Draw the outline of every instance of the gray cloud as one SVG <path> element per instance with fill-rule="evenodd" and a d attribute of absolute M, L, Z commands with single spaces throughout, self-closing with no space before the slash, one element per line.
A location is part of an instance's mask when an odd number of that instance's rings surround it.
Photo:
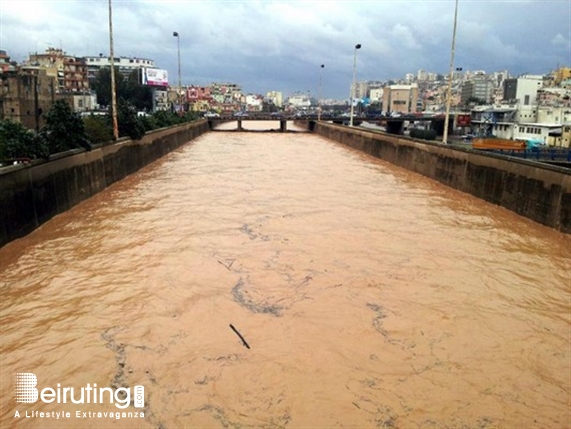
<path fill-rule="evenodd" d="M 352 74 L 354 44 L 361 43 L 363 48 L 358 51 L 357 75 L 360 80 L 398 79 L 421 69 L 446 74 L 449 66 L 455 0 L 323 1 L 253 1 L 113 0 L 114 46 L 116 55 L 152 58 L 158 68 L 168 69 L 171 82 L 177 81 L 177 43 L 171 32 L 179 31 L 183 83 L 205 85 L 213 81 L 229 81 L 241 84 L 245 91 L 263 93 L 269 90 L 278 90 L 288 95 L 296 91 L 316 93 L 321 63 L 327 65 L 322 74 L 324 97 L 347 98 Z M 508 69 L 512 74 L 545 73 L 559 66 L 570 66 L 571 6 L 569 0 L 488 1 L 460 0 L 455 64 L 464 68 L 492 71 Z M 0 47 L 19 62 L 35 51 L 42 51 L 49 46 L 59 47 L 72 55 L 107 55 L 109 51 L 108 0 L 3 0 L 0 12 Z"/>

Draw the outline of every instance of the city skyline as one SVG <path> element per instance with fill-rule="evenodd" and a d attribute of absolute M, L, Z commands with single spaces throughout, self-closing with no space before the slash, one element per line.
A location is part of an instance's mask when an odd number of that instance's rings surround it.
<path fill-rule="evenodd" d="M 338 99 L 348 98 L 352 75 L 354 47 L 357 43 L 363 45 L 357 54 L 357 81 L 394 80 L 422 69 L 444 75 L 448 73 L 455 1 L 316 1 L 312 2 L 290 1 L 138 1 L 112 0 L 115 56 L 153 59 L 157 68 L 168 70 L 171 87 L 177 85 L 177 38 L 173 37 L 173 31 L 179 34 L 182 85 L 205 85 L 218 81 L 238 82 L 245 92 L 262 93 L 277 91 L 287 94 L 303 91 L 316 95 L 321 64 L 326 65 L 322 72 L 322 97 Z M 508 71 L 514 76 L 525 73 L 542 74 L 570 64 L 571 3 L 566 0 L 490 1 L 459 1 L 455 65 L 465 70 Z M 43 52 L 49 47 L 61 48 L 68 54 L 80 57 L 109 54 L 108 1 L 64 1 L 4 0 L 0 12 L 0 45 L 15 61 L 22 62 L 30 53 Z"/>

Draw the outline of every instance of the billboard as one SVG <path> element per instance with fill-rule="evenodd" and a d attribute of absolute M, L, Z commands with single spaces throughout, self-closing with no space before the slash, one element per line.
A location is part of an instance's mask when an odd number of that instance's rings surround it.
<path fill-rule="evenodd" d="M 456 116 L 456 120 L 457 126 L 461 127 L 464 126 L 470 126 L 471 124 L 471 118 L 470 114 L 457 114 Z"/>
<path fill-rule="evenodd" d="M 142 68 L 142 84 L 144 85 L 164 87 L 168 87 L 168 73 L 166 70 L 158 69 Z"/>

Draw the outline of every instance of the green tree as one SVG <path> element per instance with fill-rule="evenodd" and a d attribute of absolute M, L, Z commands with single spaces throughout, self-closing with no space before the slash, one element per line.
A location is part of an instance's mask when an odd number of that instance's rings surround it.
<path fill-rule="evenodd" d="M 123 80 L 121 84 L 118 88 L 118 96 L 128 101 L 139 111 L 151 111 L 153 107 L 153 93 L 152 88 L 141 83 L 141 70 L 137 69 L 132 71 L 128 78 Z"/>
<path fill-rule="evenodd" d="M 49 155 L 49 149 L 46 142 L 39 136 L 19 123 L 8 120 L 0 121 L 0 160 L 19 158 L 47 158 Z"/>
<path fill-rule="evenodd" d="M 410 132 L 410 136 L 411 138 L 415 138 L 427 140 L 433 140 L 436 138 L 437 134 L 435 130 L 431 129 L 427 130 L 419 129 L 411 129 Z"/>
<path fill-rule="evenodd" d="M 97 97 L 97 103 L 103 106 L 111 106 L 111 67 L 104 67 L 99 70 L 91 87 L 95 90 Z M 115 67 L 115 73 L 116 87 L 119 88 L 122 84 L 123 80 L 123 76 L 119 71 L 117 67 Z"/>
<path fill-rule="evenodd" d="M 120 136 L 128 136 L 132 139 L 139 140 L 145 135 L 145 127 L 144 125 L 137 115 L 136 108 L 127 101 L 122 98 L 118 100 L 117 107 L 117 116 Z"/>
<path fill-rule="evenodd" d="M 152 88 L 141 83 L 140 74 L 140 69 L 134 70 L 130 74 L 126 79 L 115 66 L 116 94 L 118 100 L 122 98 L 127 101 L 139 111 L 151 111 L 153 106 L 153 95 Z M 101 69 L 96 76 L 95 80 L 91 87 L 96 91 L 98 103 L 103 106 L 111 106 L 111 69 L 107 67 Z"/>
<path fill-rule="evenodd" d="M 91 145 L 87 138 L 84 123 L 80 116 L 74 112 L 68 103 L 62 99 L 56 101 L 52 107 L 45 116 L 46 124 L 39 133 L 45 140 L 49 148 L 50 154 L 61 152 L 80 146 L 90 150 Z"/>
<path fill-rule="evenodd" d="M 88 140 L 94 144 L 98 143 L 102 143 L 109 142 L 113 140 L 113 136 L 112 129 L 109 118 L 106 116 L 98 116 L 92 115 L 83 118 L 83 119 Z"/>

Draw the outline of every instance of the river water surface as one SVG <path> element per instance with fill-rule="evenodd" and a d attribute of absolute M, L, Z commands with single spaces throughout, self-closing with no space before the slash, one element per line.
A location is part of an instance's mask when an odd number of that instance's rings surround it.
<path fill-rule="evenodd" d="M 571 238 L 505 210 L 311 134 L 210 132 L 50 221 L 26 237 L 0 248 L 1 428 L 77 427 L 82 428 L 177 428 L 188 427 L 263 428 L 295 427 L 336 428 L 571 428 Z M 129 407 L 128 411 L 143 411 L 144 418 L 76 417 L 75 413 L 121 411 L 113 404 L 16 403 L 13 397 L 12 373 L 28 371 L 37 375 L 38 388 L 58 386 L 145 387 L 145 409 Z M 70 411 L 70 419 L 26 417 L 32 412 Z M 230 325 L 244 337 L 248 349 Z"/>

